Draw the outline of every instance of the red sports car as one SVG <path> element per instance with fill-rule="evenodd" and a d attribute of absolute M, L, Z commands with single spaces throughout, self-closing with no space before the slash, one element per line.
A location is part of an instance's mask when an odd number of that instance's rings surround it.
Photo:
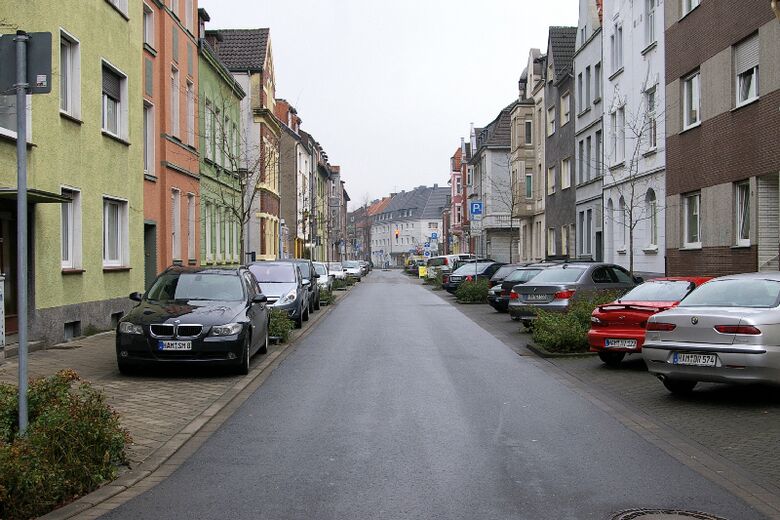
<path fill-rule="evenodd" d="M 591 327 L 588 333 L 588 340 L 591 352 L 597 352 L 603 362 L 612 366 L 619 365 L 627 353 L 640 353 L 645 339 L 645 331 L 648 318 L 657 313 L 674 307 L 693 290 L 710 279 L 709 277 L 666 277 L 652 279 L 636 287 L 614 302 L 597 307 L 593 312 L 591 318 Z"/>

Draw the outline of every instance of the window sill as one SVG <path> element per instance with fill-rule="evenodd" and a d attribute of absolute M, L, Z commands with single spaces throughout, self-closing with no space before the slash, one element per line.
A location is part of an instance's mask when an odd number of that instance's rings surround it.
<path fill-rule="evenodd" d="M 145 171 L 144 175 L 144 179 L 148 181 L 155 182 L 159 181 L 158 180 L 158 177 L 152 174 L 146 173 Z"/>
<path fill-rule="evenodd" d="M 157 51 L 148 43 L 144 42 L 143 46 L 144 50 L 145 50 L 153 56 L 157 57 Z"/>
<path fill-rule="evenodd" d="M 679 20 L 681 20 L 685 18 L 693 12 L 698 8 L 700 4 L 695 6 L 692 9 L 682 14 L 682 15 Z"/>
<path fill-rule="evenodd" d="M 627 254 L 627 250 L 624 248 L 619 248 L 621 249 L 617 249 L 617 253 L 620 255 L 625 255 Z"/>
<path fill-rule="evenodd" d="M 657 47 L 657 40 L 649 44 L 641 51 L 641 55 L 645 55 Z"/>
<path fill-rule="evenodd" d="M 693 124 L 683 128 L 683 130 L 679 133 L 682 134 L 689 131 L 699 127 L 701 126 L 701 121 L 697 121 L 697 122 Z"/>
<path fill-rule="evenodd" d="M 105 130 L 101 130 L 101 132 L 104 136 L 116 141 L 127 146 L 130 146 L 130 142 L 110 132 Z"/>
<path fill-rule="evenodd" d="M 654 147 L 642 153 L 642 156 L 646 158 L 656 154 L 657 152 L 657 147 Z"/>
<path fill-rule="evenodd" d="M 733 108 L 732 107 L 731 112 L 734 112 L 742 108 L 750 105 L 758 101 L 759 101 L 760 97 L 756 96 L 757 97 L 752 98 L 737 105 Z"/>
<path fill-rule="evenodd" d="M 60 116 L 64 119 L 70 121 L 79 125 L 83 125 L 83 121 L 80 119 L 62 110 L 60 110 Z"/>
<path fill-rule="evenodd" d="M 189 264 L 187 265 L 193 266 L 197 265 L 197 260 L 195 259 L 189 259 L 187 263 Z"/>
<path fill-rule="evenodd" d="M 739 244 L 731 246 L 730 249 L 734 250 L 737 249 L 749 249 L 751 248 L 751 244 L 750 243 L 747 243 L 743 244 Z"/>
<path fill-rule="evenodd" d="M 641 250 L 646 254 L 652 254 L 654 255 L 658 253 L 658 246 L 656 245 L 650 245 L 652 246 L 647 246 Z"/>
<path fill-rule="evenodd" d="M 12 143 L 16 143 L 17 139 L 15 135 L 9 135 L 1 131 L 0 132 L 0 140 L 5 141 L 11 142 Z M 27 149 L 30 150 L 38 146 L 32 142 L 28 140 L 27 143 Z"/>
<path fill-rule="evenodd" d="M 600 96 L 593 100 L 593 104 L 596 105 L 600 103 L 602 99 Z"/>
<path fill-rule="evenodd" d="M 107 3 L 118 13 L 127 21 L 129 21 L 130 20 L 127 14 L 112 2 L 110 0 L 106 0 L 106 4 Z"/>
<path fill-rule="evenodd" d="M 577 116 L 578 118 L 583 116 L 587 114 L 591 109 L 589 105 L 588 107 L 583 110 L 577 114 Z"/>
<path fill-rule="evenodd" d="M 103 271 L 104 273 L 109 272 L 129 272 L 132 268 L 128 266 L 103 266 Z"/>
<path fill-rule="evenodd" d="M 621 161 L 612 165 L 610 165 L 608 169 L 611 171 L 612 171 L 625 167 L 625 161 Z"/>
<path fill-rule="evenodd" d="M 624 72 L 624 68 L 622 65 L 619 69 L 612 73 L 608 78 L 609 81 L 612 81 Z"/>
<path fill-rule="evenodd" d="M 693 244 L 688 244 L 678 249 L 681 251 L 698 251 L 702 250 L 702 248 L 701 243 L 691 243 Z"/>
<path fill-rule="evenodd" d="M 74 275 L 81 274 L 87 271 L 81 268 L 62 268 L 61 270 L 61 274 L 64 275 Z"/>

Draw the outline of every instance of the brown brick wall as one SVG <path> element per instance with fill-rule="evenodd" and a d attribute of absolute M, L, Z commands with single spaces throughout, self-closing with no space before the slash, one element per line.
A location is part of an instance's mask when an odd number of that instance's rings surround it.
<path fill-rule="evenodd" d="M 279 216 L 279 199 L 276 195 L 264 189 L 260 193 L 260 210 L 261 212 L 270 214 L 275 216 Z"/>
<path fill-rule="evenodd" d="M 761 96 L 758 101 L 734 111 L 727 112 L 705 121 L 698 127 L 677 135 L 668 136 L 666 140 L 667 151 L 666 189 L 669 196 L 723 183 L 733 182 L 751 177 L 780 171 L 780 110 L 780 90 Z"/>
<path fill-rule="evenodd" d="M 705 0 L 693 11 L 668 29 L 665 34 L 666 79 L 667 84 L 681 77 L 721 51 L 748 36 L 758 28 L 775 18 L 769 0 Z"/>
<path fill-rule="evenodd" d="M 758 257 L 756 245 L 748 248 L 714 247 L 706 247 L 700 250 L 691 250 L 687 251 L 676 249 L 667 249 L 667 276 L 721 276 L 740 273 L 757 271 Z"/>

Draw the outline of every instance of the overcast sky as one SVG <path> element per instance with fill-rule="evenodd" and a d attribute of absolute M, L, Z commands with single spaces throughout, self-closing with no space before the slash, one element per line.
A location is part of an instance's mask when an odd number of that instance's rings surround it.
<path fill-rule="evenodd" d="M 531 46 L 546 50 L 548 25 L 577 25 L 578 0 L 199 0 L 199 6 L 207 10 L 211 18 L 208 29 L 270 27 L 278 97 L 288 99 L 297 109 L 305 130 L 313 135 L 327 151 L 331 164 L 339 164 L 354 207 L 362 204 L 367 196 L 373 198 L 421 185 L 447 185 L 450 158 L 464 136 L 467 140 L 470 122 L 483 127 L 517 96 L 517 84 Z"/>

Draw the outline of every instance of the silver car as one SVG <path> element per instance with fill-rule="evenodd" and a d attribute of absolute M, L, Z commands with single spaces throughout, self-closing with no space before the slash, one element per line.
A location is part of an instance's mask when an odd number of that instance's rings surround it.
<path fill-rule="evenodd" d="M 753 273 L 716 278 L 698 287 L 675 308 L 652 316 L 648 322 L 645 342 L 642 354 L 649 371 L 659 377 L 668 390 L 674 393 L 690 393 L 698 382 L 749 383 L 780 383 L 780 273 L 770 273 Z"/>

